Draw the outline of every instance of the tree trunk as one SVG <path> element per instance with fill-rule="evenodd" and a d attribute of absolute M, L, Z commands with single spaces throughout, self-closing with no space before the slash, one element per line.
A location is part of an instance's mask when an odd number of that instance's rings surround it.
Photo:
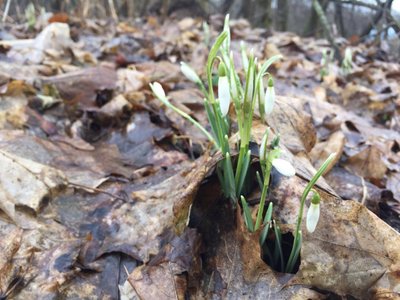
<path fill-rule="evenodd" d="M 285 31 L 287 30 L 288 10 L 288 1 L 286 0 L 278 0 L 277 7 L 277 30 L 281 31 Z"/>
<path fill-rule="evenodd" d="M 315 9 L 313 3 L 311 6 L 311 15 L 307 23 L 304 33 L 304 35 L 308 37 L 313 36 L 317 36 L 321 29 L 320 19 Z M 321 8 L 324 14 L 326 10 L 329 3 L 329 0 L 318 0 L 318 4 Z"/>
<path fill-rule="evenodd" d="M 326 37 L 330 43 L 334 50 L 335 54 L 335 58 L 341 61 L 342 57 L 340 53 L 340 50 L 334 39 L 329 26 L 329 23 L 324 12 L 323 8 L 320 4 L 318 0 L 313 0 L 312 5 L 318 17 L 320 23 L 324 31 Z"/>
<path fill-rule="evenodd" d="M 343 18 L 342 5 L 340 0 L 336 0 L 335 3 L 335 22 L 336 24 L 340 35 L 345 37 L 347 36 L 346 33 L 344 25 Z"/>

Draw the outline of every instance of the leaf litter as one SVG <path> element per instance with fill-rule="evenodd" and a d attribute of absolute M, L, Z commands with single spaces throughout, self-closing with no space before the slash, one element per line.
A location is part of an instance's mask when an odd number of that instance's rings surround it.
<path fill-rule="evenodd" d="M 324 299 L 333 295 L 350 296 L 360 299 L 393 299 L 399 296 L 400 229 L 399 214 L 400 157 L 398 63 L 379 60 L 377 51 L 362 43 L 354 47 L 356 67 L 345 79 L 336 65 L 331 66 L 331 74 L 321 79 L 319 75 L 322 49 L 328 47 L 327 42 L 284 33 L 266 34 L 264 30 L 251 28 L 246 20 L 231 21 L 234 57 L 239 57 L 239 40 L 243 39 L 264 59 L 280 52 L 285 58 L 275 66 L 278 100 L 272 118 L 267 120 L 275 135 L 280 134 L 284 150 L 283 156 L 294 164 L 297 175 L 288 179 L 273 173 L 269 201 L 275 203 L 274 218 L 280 222 L 284 234 L 291 235 L 299 206 L 299 199 L 306 182 L 331 152 L 339 153 L 336 163 L 315 186 L 322 196 L 322 215 L 316 233 L 304 235 L 298 274 L 277 273 L 262 260 L 257 234 L 247 233 L 241 215 L 233 215 L 227 202 L 222 201 L 213 168 L 219 157 L 210 157 L 206 141 L 194 127 L 152 98 L 147 83 L 157 80 L 169 91 L 174 104 L 207 126 L 201 98 L 180 73 L 178 62 L 184 60 L 202 73 L 207 53 L 200 20 L 189 18 L 181 20 L 168 19 L 164 24 L 152 16 L 132 24 L 122 23 L 113 28 L 99 21 L 89 21 L 81 24 L 77 43 L 71 41 L 69 25 L 49 25 L 33 39 L 0 42 L 7 51 L 7 60 L 0 65 L 0 143 L 1 177 L 0 230 L 3 237 L 0 247 L 0 291 L 18 299 L 56 298 L 147 299 L 221 298 Z M 254 142 L 260 143 L 265 127 L 259 120 L 253 124 Z M 215 16 L 211 19 L 212 37 L 222 24 L 221 18 Z M 259 191 L 253 187 L 254 200 Z"/>

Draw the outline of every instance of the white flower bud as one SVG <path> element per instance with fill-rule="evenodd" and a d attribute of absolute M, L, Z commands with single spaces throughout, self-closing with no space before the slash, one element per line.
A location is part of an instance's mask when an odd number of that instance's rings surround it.
<path fill-rule="evenodd" d="M 344 59 L 350 63 L 352 62 L 352 52 L 351 48 L 347 47 L 345 50 L 345 52 Z"/>
<path fill-rule="evenodd" d="M 308 209 L 306 223 L 306 227 L 308 232 L 313 233 L 315 230 L 319 219 L 320 213 L 320 204 L 315 204 L 311 202 L 310 206 Z"/>
<path fill-rule="evenodd" d="M 272 164 L 277 171 L 283 175 L 289 177 L 294 176 L 296 172 L 295 169 L 291 163 L 283 159 L 277 158 L 272 161 Z"/>
<path fill-rule="evenodd" d="M 150 84 L 150 86 L 155 96 L 160 99 L 166 99 L 166 95 L 164 90 L 160 83 L 156 82 L 152 83 L 154 84 Z"/>
<path fill-rule="evenodd" d="M 273 80 L 271 76 L 268 81 L 268 83 L 266 91 L 264 103 L 265 107 L 265 114 L 270 114 L 273 110 L 274 105 L 275 101 L 275 92 L 273 82 Z"/>
<path fill-rule="evenodd" d="M 229 110 L 230 102 L 230 91 L 228 77 L 226 76 L 220 76 L 218 80 L 218 96 L 221 112 L 223 116 L 226 116 Z"/>
<path fill-rule="evenodd" d="M 182 73 L 184 74 L 186 78 L 195 83 L 197 83 L 201 82 L 201 80 L 197 74 L 189 65 L 184 62 L 181 62 L 181 66 L 180 68 Z"/>

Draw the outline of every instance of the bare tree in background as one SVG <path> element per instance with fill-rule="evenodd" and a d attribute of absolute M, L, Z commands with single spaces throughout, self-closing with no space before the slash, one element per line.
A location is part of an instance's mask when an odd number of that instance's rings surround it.
<path fill-rule="evenodd" d="M 304 36 L 314 36 L 318 35 L 321 31 L 321 26 L 320 19 L 315 9 L 315 5 L 312 4 L 310 10 L 311 8 L 311 16 L 308 20 L 307 24 L 304 31 Z M 316 0 L 318 1 L 318 5 L 321 7 L 324 15 L 329 3 L 329 0 Z"/>
<path fill-rule="evenodd" d="M 345 37 L 347 36 L 344 24 L 343 17 L 342 5 L 340 2 L 340 0 L 336 0 L 335 3 L 335 22 L 338 29 L 338 31 L 340 35 Z"/>
<path fill-rule="evenodd" d="M 288 0 L 278 0 L 277 5 L 277 30 L 282 31 L 286 31 L 287 29 L 288 12 L 289 12 Z"/>

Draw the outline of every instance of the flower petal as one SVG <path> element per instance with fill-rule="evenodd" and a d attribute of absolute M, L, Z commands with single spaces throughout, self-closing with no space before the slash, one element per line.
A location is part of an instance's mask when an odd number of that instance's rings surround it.
<path fill-rule="evenodd" d="M 155 96 L 160 99 L 166 99 L 166 95 L 164 90 L 160 83 L 156 82 L 152 83 L 154 84 L 150 84 L 150 86 Z"/>
<path fill-rule="evenodd" d="M 320 213 L 320 205 L 318 204 L 311 203 L 309 208 L 308 209 L 307 213 L 306 226 L 308 232 L 313 233 L 315 230 L 319 219 Z"/>
<path fill-rule="evenodd" d="M 274 105 L 275 101 L 275 91 L 273 85 L 272 87 L 268 85 L 266 90 L 265 99 L 264 106 L 265 104 L 265 112 L 266 114 L 270 114 L 273 110 Z"/>
<path fill-rule="evenodd" d="M 220 76 L 218 80 L 218 97 L 220 105 L 221 112 L 223 116 L 226 116 L 229 110 L 230 102 L 230 93 L 228 77 L 226 76 Z"/>
<path fill-rule="evenodd" d="M 290 176 L 294 176 L 296 172 L 295 169 L 291 163 L 283 159 L 277 158 L 272 161 L 272 164 L 278 172 L 285 176 L 292 177 Z"/>

